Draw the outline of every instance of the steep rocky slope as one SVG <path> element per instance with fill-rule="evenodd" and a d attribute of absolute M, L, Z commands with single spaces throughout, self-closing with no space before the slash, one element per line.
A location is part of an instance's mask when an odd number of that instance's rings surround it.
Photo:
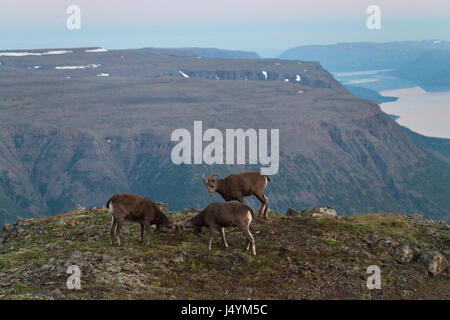
<path fill-rule="evenodd" d="M 450 48 L 445 49 L 439 49 L 429 50 L 424 52 L 414 60 L 404 64 L 395 70 L 394 73 L 398 77 L 413 81 L 420 84 L 424 89 L 445 90 L 449 90 L 450 86 Z"/>
<path fill-rule="evenodd" d="M 228 249 L 224 248 L 217 233 L 212 252 L 208 254 L 206 229 L 199 237 L 187 230 L 176 234 L 164 234 L 152 233 L 152 245 L 148 247 L 138 243 L 138 224 L 125 223 L 121 233 L 125 244 L 121 247 L 111 247 L 109 243 L 110 215 L 103 209 L 86 211 L 81 208 L 65 214 L 42 219 L 20 220 L 12 225 L 5 225 L 0 234 L 0 299 L 308 299 L 449 299 L 450 276 L 448 268 L 450 227 L 447 223 L 430 221 L 418 216 L 408 216 L 371 214 L 357 217 L 309 216 L 302 215 L 288 217 L 272 212 L 268 223 L 254 222 L 251 228 L 256 240 L 257 257 L 242 251 L 245 241 L 243 234 L 234 228 L 227 231 Z M 370 290 L 366 287 L 367 267 L 375 264 L 381 268 L 381 289 Z M 69 276 L 66 272 L 70 265 L 79 266 L 81 273 L 81 290 L 69 290 L 65 284 Z M 168 213 L 170 218 L 182 223 L 197 213 L 194 209 Z"/>
<path fill-rule="evenodd" d="M 374 212 L 418 213 L 435 218 L 448 219 L 450 214 L 448 183 L 450 172 L 448 162 L 439 159 L 417 144 L 375 104 L 355 97 L 317 63 L 271 59 L 205 59 L 187 51 L 150 49 L 89 52 L 84 47 L 65 54 L 14 57 L 1 56 L 0 76 L 0 223 L 15 221 L 16 216 L 34 216 L 64 212 L 79 203 L 85 206 L 103 205 L 114 192 L 134 192 L 169 203 L 176 209 L 205 206 L 210 200 L 201 180 L 201 174 L 217 171 L 222 175 L 259 167 L 237 165 L 221 166 L 191 165 L 176 166 L 172 163 L 170 135 L 176 128 L 186 128 L 192 132 L 194 120 L 203 120 L 203 128 L 276 128 L 280 129 L 280 170 L 268 187 L 271 208 L 283 211 L 289 206 L 302 207 L 323 203 L 328 204 L 347 214 Z M 80 69 L 56 68 L 86 66 Z"/>

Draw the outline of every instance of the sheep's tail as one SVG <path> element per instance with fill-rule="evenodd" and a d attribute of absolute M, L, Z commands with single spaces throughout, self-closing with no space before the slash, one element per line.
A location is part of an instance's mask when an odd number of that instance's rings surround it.
<path fill-rule="evenodd" d="M 109 213 L 111 214 L 112 218 L 111 224 L 113 225 L 113 224 L 117 222 L 115 215 L 114 216 L 113 205 L 111 199 L 109 199 L 106 205 L 106 209 L 107 208 Z"/>
<path fill-rule="evenodd" d="M 113 211 L 113 207 L 111 199 L 109 199 L 106 205 L 106 207 L 111 214 Z"/>

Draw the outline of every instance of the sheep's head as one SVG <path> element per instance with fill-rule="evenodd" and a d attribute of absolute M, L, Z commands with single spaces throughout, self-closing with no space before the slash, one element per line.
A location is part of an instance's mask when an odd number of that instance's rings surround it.
<path fill-rule="evenodd" d="M 173 233 L 177 232 L 182 231 L 182 226 L 180 225 L 175 221 L 172 222 L 172 221 L 168 219 L 162 224 L 158 224 L 156 230 L 154 231 L 158 232 Z"/>
<path fill-rule="evenodd" d="M 218 176 L 220 175 L 218 173 L 214 173 L 210 175 L 206 181 L 206 177 L 205 179 L 204 175 L 202 175 L 202 179 L 210 195 L 210 197 L 213 197 L 218 187 L 218 180 L 213 177 Z"/>
<path fill-rule="evenodd" d="M 183 229 L 187 231 L 188 232 L 196 233 L 200 233 L 201 231 L 201 226 L 199 217 L 198 215 L 185 221 L 182 224 Z"/>

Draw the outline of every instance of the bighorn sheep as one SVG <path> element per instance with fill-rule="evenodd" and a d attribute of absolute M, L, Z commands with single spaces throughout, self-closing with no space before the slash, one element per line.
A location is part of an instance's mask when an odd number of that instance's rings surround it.
<path fill-rule="evenodd" d="M 112 219 L 110 231 L 111 245 L 114 245 L 114 238 L 117 237 L 118 245 L 122 245 L 120 234 L 120 230 L 124 220 L 140 223 L 140 242 L 143 243 L 144 239 L 144 228 L 147 234 L 147 245 L 150 245 L 150 230 L 152 224 L 157 224 L 157 229 L 167 232 L 173 232 L 177 230 L 178 225 L 169 220 L 166 215 L 162 213 L 155 202 L 148 198 L 133 194 L 121 194 L 116 194 L 109 199 L 106 206 L 112 215 Z"/>
<path fill-rule="evenodd" d="M 247 242 L 245 248 L 246 252 L 249 248 L 251 243 L 252 246 L 252 251 L 253 255 L 256 255 L 255 241 L 249 229 L 253 216 L 253 212 L 251 208 L 244 204 L 232 201 L 228 202 L 222 203 L 211 203 L 202 211 L 196 216 L 190 220 L 190 224 L 194 227 L 194 233 L 200 233 L 202 225 L 203 226 L 209 227 L 209 243 L 208 250 L 211 251 L 212 243 L 215 231 L 217 227 L 220 228 L 222 240 L 226 249 L 228 246 L 225 236 L 225 227 L 237 226 L 243 232 L 247 239 Z"/>
<path fill-rule="evenodd" d="M 213 177 L 220 175 L 216 173 L 211 174 L 206 180 L 203 174 L 202 179 L 212 198 L 215 192 L 219 193 L 225 201 L 237 200 L 242 203 L 244 203 L 244 197 L 248 196 L 255 195 L 262 204 L 259 213 L 259 218 L 262 215 L 267 220 L 269 211 L 268 204 L 268 199 L 264 194 L 265 188 L 270 178 L 257 172 L 242 172 L 244 173 L 230 175 L 224 179 L 217 179 Z"/>

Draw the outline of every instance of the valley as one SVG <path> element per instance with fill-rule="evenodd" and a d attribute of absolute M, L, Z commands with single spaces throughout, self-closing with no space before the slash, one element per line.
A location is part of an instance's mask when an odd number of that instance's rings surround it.
<path fill-rule="evenodd" d="M 169 204 L 174 209 L 190 207 L 202 208 L 211 201 L 201 181 L 201 174 L 218 171 L 222 177 L 234 172 L 260 169 L 254 165 L 174 165 L 170 156 L 174 144 L 170 139 L 171 132 L 178 128 L 190 128 L 194 121 L 201 120 L 205 128 L 224 130 L 228 128 L 280 128 L 280 168 L 268 189 L 271 209 L 283 211 L 289 206 L 300 208 L 318 204 L 331 206 L 349 215 L 371 212 L 418 213 L 430 218 L 448 220 L 450 204 L 448 194 L 449 162 L 419 145 L 375 103 L 354 96 L 317 62 L 273 59 L 236 59 L 200 58 L 194 52 L 172 49 L 102 50 L 95 48 L 62 49 L 28 50 L 35 55 L 0 57 L 0 173 L 0 223 L 13 222 L 18 216 L 35 217 L 64 212 L 78 204 L 85 206 L 103 206 L 112 193 L 123 192 L 138 193 Z M 93 68 L 73 69 L 56 67 L 97 65 Z M 49 51 L 71 51 L 63 54 L 37 55 Z M 257 205 L 256 200 L 250 200 L 250 205 Z"/>

